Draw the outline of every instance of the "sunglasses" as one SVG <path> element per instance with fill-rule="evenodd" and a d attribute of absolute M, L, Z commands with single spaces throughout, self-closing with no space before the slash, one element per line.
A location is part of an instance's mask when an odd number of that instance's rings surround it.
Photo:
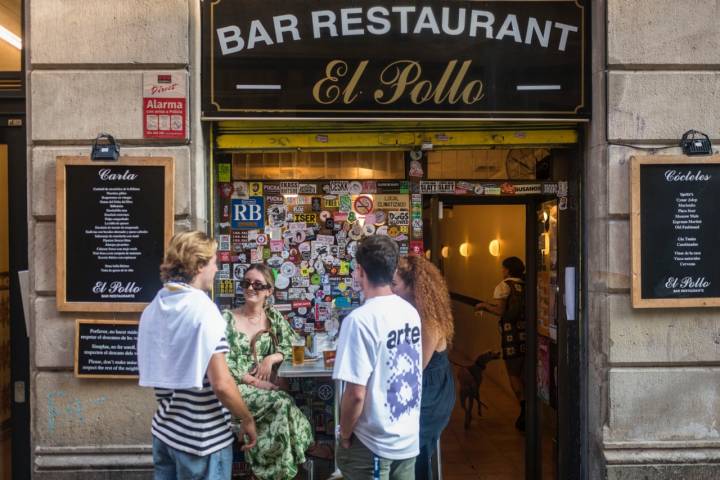
<path fill-rule="evenodd" d="M 248 289 L 252 286 L 253 290 L 257 291 L 268 290 L 273 287 L 269 284 L 265 284 L 259 281 L 255 281 L 251 282 L 247 280 L 243 280 L 239 283 L 243 289 Z"/>

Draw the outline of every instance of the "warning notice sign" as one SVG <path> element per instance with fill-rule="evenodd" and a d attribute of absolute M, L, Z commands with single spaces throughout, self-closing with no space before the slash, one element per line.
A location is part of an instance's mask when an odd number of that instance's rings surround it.
<path fill-rule="evenodd" d="M 186 75 L 181 73 L 168 73 L 146 72 L 143 76 L 143 131 L 144 138 L 178 139 L 185 139 L 187 130 L 186 125 L 187 100 L 186 87 Z"/>

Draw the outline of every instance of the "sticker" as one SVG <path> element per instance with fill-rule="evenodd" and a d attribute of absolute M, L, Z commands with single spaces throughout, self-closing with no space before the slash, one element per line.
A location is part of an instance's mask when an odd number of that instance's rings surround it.
<path fill-rule="evenodd" d="M 264 228 L 263 207 L 263 197 L 252 197 L 247 199 L 233 199 L 231 202 L 231 225 L 233 229 L 260 229 Z"/>
<path fill-rule="evenodd" d="M 363 182 L 363 192 L 366 193 L 376 193 L 377 191 L 377 183 L 374 182 L 376 181 L 371 180 L 367 180 Z"/>
<path fill-rule="evenodd" d="M 408 183 L 404 181 L 403 182 L 395 181 L 380 181 L 376 183 L 377 192 L 384 193 L 407 193 L 408 189 Z"/>
<path fill-rule="evenodd" d="M 388 228 L 387 234 L 391 237 L 396 237 L 400 233 L 398 227 L 394 226 Z"/>
<path fill-rule="evenodd" d="M 347 254 L 354 258 L 356 256 L 357 248 L 358 246 L 357 241 L 352 241 L 350 242 L 349 242 L 346 248 Z M 351 264 L 351 268 L 354 268 L 352 264 L 352 261 Z"/>
<path fill-rule="evenodd" d="M 386 213 L 383 211 L 378 210 L 374 212 L 375 218 L 375 222 L 373 223 L 377 226 L 379 226 L 385 223 L 386 219 Z"/>
<path fill-rule="evenodd" d="M 527 184 L 523 185 L 516 185 L 515 188 L 517 194 L 538 194 L 542 193 L 542 185 L 538 184 Z"/>
<path fill-rule="evenodd" d="M 413 240 L 411 241 L 410 242 L 409 249 L 410 253 L 411 253 L 415 255 L 423 255 L 424 245 L 422 240 Z"/>
<path fill-rule="evenodd" d="M 387 209 L 396 210 L 409 209 L 410 205 L 410 201 L 407 195 L 376 195 L 374 199 L 375 199 L 375 208 L 379 210 L 389 210 Z"/>
<path fill-rule="evenodd" d="M 423 177 L 424 174 L 421 162 L 418 160 L 411 160 L 410 165 L 409 174 L 408 172 L 409 177 L 419 178 Z"/>
<path fill-rule="evenodd" d="M 376 228 L 372 223 L 366 223 L 363 227 L 363 234 L 366 236 L 370 236 L 374 234 L 375 234 Z"/>
<path fill-rule="evenodd" d="M 342 212 L 349 212 L 352 210 L 352 206 L 351 197 L 348 195 L 341 195 L 339 198 L 339 210 Z"/>
<path fill-rule="evenodd" d="M 230 199 L 234 190 L 232 184 L 230 183 L 219 183 L 218 186 L 219 194 L 222 199 Z"/>
<path fill-rule="evenodd" d="M 344 212 L 336 212 L 333 214 L 333 218 L 334 222 L 342 222 L 347 221 L 348 217 L 348 214 Z"/>
<path fill-rule="evenodd" d="M 568 207 L 568 200 L 567 202 L 568 197 L 566 196 L 559 198 L 559 204 L 558 206 L 559 210 L 566 210 Z"/>
<path fill-rule="evenodd" d="M 233 198 L 248 198 L 249 195 L 248 190 L 248 186 L 247 182 L 233 182 Z"/>
<path fill-rule="evenodd" d="M 311 251 L 311 247 L 310 243 L 306 242 L 304 242 L 299 244 L 298 248 L 301 253 L 309 252 Z"/>
<path fill-rule="evenodd" d="M 285 276 L 281 274 L 275 278 L 275 287 L 278 289 L 283 290 L 287 288 L 290 284 L 290 278 Z"/>
<path fill-rule="evenodd" d="M 557 194 L 558 190 L 558 186 L 555 182 L 550 184 L 544 184 L 543 187 L 543 193 L 546 194 Z"/>
<path fill-rule="evenodd" d="M 331 235 L 317 235 L 316 241 L 322 244 L 329 245 L 334 245 L 335 241 L 335 237 Z"/>
<path fill-rule="evenodd" d="M 355 213 L 355 212 L 350 211 L 347 218 L 348 222 L 352 222 L 351 223 L 356 221 L 357 217 Z"/>
<path fill-rule="evenodd" d="M 259 196 L 263 194 L 263 183 L 261 182 L 250 182 L 248 186 L 248 194 L 252 196 Z"/>
<path fill-rule="evenodd" d="M 269 258 L 266 262 L 270 267 L 274 268 L 278 268 L 282 265 L 283 261 L 282 257 L 281 257 L 277 255 L 274 255 Z"/>
<path fill-rule="evenodd" d="M 347 181 L 332 181 L 327 184 L 323 186 L 326 193 L 331 194 L 344 194 L 349 192 L 349 185 Z"/>
<path fill-rule="evenodd" d="M 218 235 L 218 251 L 230 251 L 231 249 L 231 236 L 229 235 Z"/>
<path fill-rule="evenodd" d="M 407 225 L 400 225 L 399 228 L 400 232 L 405 234 L 409 233 L 409 226 Z"/>
<path fill-rule="evenodd" d="M 291 241 L 295 244 L 300 244 L 304 242 L 306 240 L 307 236 L 306 232 L 303 230 L 294 230 L 293 232 L 292 230 Z"/>
<path fill-rule="evenodd" d="M 278 253 L 283 251 L 284 245 L 284 241 L 282 240 L 271 240 L 270 243 L 270 251 L 274 253 Z"/>
<path fill-rule="evenodd" d="M 335 298 L 335 304 L 336 308 L 341 309 L 346 309 L 351 307 L 351 305 L 350 301 L 347 297 L 343 296 L 340 296 Z"/>
<path fill-rule="evenodd" d="M 310 269 L 306 266 L 304 266 L 300 268 L 300 275 L 304 277 L 308 277 L 310 273 Z"/>
<path fill-rule="evenodd" d="M 426 194 L 434 194 L 447 193 L 451 194 L 455 193 L 455 181 L 420 181 L 420 189 L 421 193 Z"/>
<path fill-rule="evenodd" d="M 338 289 L 342 292 L 345 292 L 343 291 L 347 290 L 347 286 L 344 282 L 340 282 L 338 285 Z"/>
<path fill-rule="evenodd" d="M 281 227 L 285 225 L 287 220 L 287 207 L 284 205 L 273 204 L 268 206 L 267 211 L 267 217 L 269 225 L 275 227 Z"/>
<path fill-rule="evenodd" d="M 329 211 L 325 210 L 324 210 L 319 213 L 319 217 L 322 222 L 324 222 L 329 219 L 332 218 L 332 215 Z"/>
<path fill-rule="evenodd" d="M 293 218 L 294 222 L 315 223 L 317 223 L 318 219 L 318 214 L 316 213 L 302 213 L 300 214 L 295 214 Z"/>
<path fill-rule="evenodd" d="M 331 218 L 329 218 L 325 220 L 324 223 L 325 228 L 329 230 L 333 230 L 335 227 L 335 221 Z"/>
<path fill-rule="evenodd" d="M 355 195 L 359 195 L 363 190 L 363 186 L 361 182 L 357 181 L 350 181 L 348 185 L 348 190 L 350 194 Z"/>
<path fill-rule="evenodd" d="M 349 275 L 350 273 L 350 266 L 349 262 L 343 260 L 340 264 L 339 271 L 339 275 Z"/>
<path fill-rule="evenodd" d="M 269 204 L 284 204 L 284 197 L 281 195 L 265 195 L 266 202 Z"/>
<path fill-rule="evenodd" d="M 217 166 L 217 172 L 218 182 L 231 182 L 231 163 L 219 163 Z"/>
<path fill-rule="evenodd" d="M 298 191 L 299 194 L 316 194 L 317 192 L 317 185 L 315 184 L 299 184 Z"/>
<path fill-rule="evenodd" d="M 409 225 L 410 219 L 409 211 L 405 210 L 403 211 L 392 211 L 388 212 L 388 225 Z"/>
<path fill-rule="evenodd" d="M 322 210 L 321 205 L 321 201 L 319 197 L 312 197 L 311 203 L 311 207 L 312 211 L 316 212 L 320 212 Z"/>
<path fill-rule="evenodd" d="M 280 185 L 276 183 L 274 183 L 268 184 L 266 182 L 263 186 L 264 192 L 266 194 L 279 194 L 281 193 L 280 189 Z"/>
<path fill-rule="evenodd" d="M 364 219 L 365 223 L 366 224 L 370 223 L 371 224 L 377 224 L 376 217 L 377 216 L 373 213 L 366 215 Z"/>
<path fill-rule="evenodd" d="M 234 264 L 233 267 L 233 279 L 238 280 L 242 280 L 249 265 L 245 264 Z"/>
<path fill-rule="evenodd" d="M 255 240 L 258 246 L 259 245 L 267 245 L 268 241 L 268 239 L 267 235 L 263 234 L 258 234 Z"/>
<path fill-rule="evenodd" d="M 330 195 L 332 196 L 325 196 L 322 201 L 323 207 L 328 208 L 338 208 L 340 204 L 340 201 L 338 197 L 334 195 Z"/>
<path fill-rule="evenodd" d="M 348 236 L 353 240 L 358 240 L 362 238 L 363 234 L 363 229 L 359 224 L 355 224 L 348 233 Z"/>
<path fill-rule="evenodd" d="M 485 186 L 484 189 L 484 194 L 487 195 L 500 195 L 501 193 L 501 188 L 493 185 L 494 186 Z"/>
<path fill-rule="evenodd" d="M 286 195 L 295 195 L 299 194 L 299 182 L 287 181 L 289 182 L 280 182 L 279 187 L 279 193 Z"/>
<path fill-rule="evenodd" d="M 559 181 L 558 184 L 557 196 L 560 197 L 564 197 L 568 195 L 568 182 L 566 181 Z"/>
<path fill-rule="evenodd" d="M 232 280 L 223 279 L 216 282 L 216 295 L 221 296 L 235 296 L 235 282 Z"/>
<path fill-rule="evenodd" d="M 357 214 L 362 215 L 366 215 L 373 211 L 373 199 L 368 196 L 358 196 L 354 202 L 354 210 Z"/>
<path fill-rule="evenodd" d="M 475 185 L 474 189 L 474 193 L 477 195 L 482 195 L 484 192 L 485 188 L 481 185 Z"/>
<path fill-rule="evenodd" d="M 305 322 L 305 318 L 303 317 L 296 317 L 294 318 L 293 319 L 293 328 L 296 330 L 301 330 L 304 326 Z"/>
<path fill-rule="evenodd" d="M 376 235 L 380 235 L 387 236 L 388 234 L 388 226 L 384 225 L 379 227 L 376 230 Z"/>

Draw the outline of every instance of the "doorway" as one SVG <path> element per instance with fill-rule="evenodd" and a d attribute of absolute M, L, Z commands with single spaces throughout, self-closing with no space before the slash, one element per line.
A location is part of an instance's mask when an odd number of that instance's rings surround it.
<path fill-rule="evenodd" d="M 29 363 L 29 345 L 20 289 L 18 272 L 27 270 L 27 252 L 28 248 L 27 225 L 27 171 L 24 117 L 16 114 L 10 117 L 0 114 L 0 480 L 30 478 L 30 425 L 28 399 Z"/>
<path fill-rule="evenodd" d="M 567 329 L 562 294 L 564 287 L 560 272 L 577 260 L 580 252 L 567 250 L 573 245 L 562 236 L 570 234 L 573 222 L 562 222 L 568 215 L 567 208 L 561 213 L 558 198 L 539 195 L 479 199 L 447 195 L 427 199 L 425 216 L 430 217 L 430 233 L 426 247 L 438 249 L 439 254 L 434 256 L 445 276 L 451 296 L 456 329 L 451 356 L 458 382 L 468 379 L 459 372 L 482 357 L 485 366 L 479 391 L 482 404 L 480 417 L 476 403 L 468 414 L 459 396 L 449 424 L 442 437 L 443 474 L 450 476 L 476 476 L 510 480 L 575 478 L 566 458 L 560 456 L 560 445 L 569 438 L 560 431 L 579 413 L 559 410 L 559 404 L 568 405 L 570 387 L 564 383 L 579 383 L 579 369 L 573 369 L 574 380 L 567 379 L 567 369 L 558 365 L 558 351 L 567 351 Z M 476 313 L 475 306 L 481 300 L 498 304 L 499 290 L 504 283 L 503 260 L 514 256 L 524 263 L 525 332 L 527 349 L 521 374 L 526 414 L 524 425 L 517 425 L 521 403 L 508 372 L 518 372 L 512 362 L 492 358 L 502 351 L 499 316 L 486 311 Z"/>

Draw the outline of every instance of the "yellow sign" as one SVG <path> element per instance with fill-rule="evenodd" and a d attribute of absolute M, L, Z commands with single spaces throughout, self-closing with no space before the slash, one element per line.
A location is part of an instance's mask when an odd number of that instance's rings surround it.
<path fill-rule="evenodd" d="M 386 194 L 373 195 L 375 202 L 375 209 L 391 209 L 395 210 L 408 209 L 410 208 L 410 202 L 409 195 L 405 194 L 392 195 Z"/>

